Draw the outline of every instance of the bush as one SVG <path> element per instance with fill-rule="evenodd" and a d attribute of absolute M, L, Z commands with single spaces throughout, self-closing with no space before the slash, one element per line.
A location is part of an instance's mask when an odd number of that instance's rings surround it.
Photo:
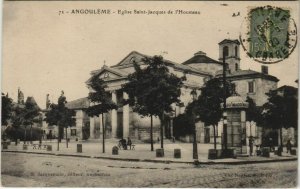
<path fill-rule="evenodd" d="M 24 127 L 17 127 L 19 128 L 12 127 L 8 127 L 5 131 L 5 133 L 9 139 L 14 140 L 21 139 L 19 140 L 24 141 L 25 129 Z M 42 130 L 40 128 L 34 127 L 32 129 L 32 140 L 39 140 L 42 136 Z M 30 127 L 29 125 L 26 129 L 26 141 L 30 141 L 30 135 L 31 137 L 30 131 Z"/>
<path fill-rule="evenodd" d="M 173 127 L 173 135 L 174 135 L 176 139 L 178 139 L 182 136 L 183 138 L 184 136 L 193 134 L 194 124 L 191 115 L 184 113 L 185 114 L 181 114 L 174 118 Z"/>

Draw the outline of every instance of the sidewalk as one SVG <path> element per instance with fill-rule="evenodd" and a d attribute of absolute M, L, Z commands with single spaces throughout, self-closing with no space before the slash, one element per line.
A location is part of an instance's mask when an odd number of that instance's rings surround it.
<path fill-rule="evenodd" d="M 154 162 L 165 163 L 193 163 L 192 154 L 192 143 L 172 143 L 166 140 L 164 146 L 165 153 L 165 157 L 157 159 L 155 149 L 161 148 L 159 143 L 154 144 L 154 151 L 150 151 L 150 144 L 139 143 L 135 144 L 135 150 L 119 150 L 119 155 L 112 155 L 112 147 L 118 143 L 118 140 L 112 139 L 107 139 L 105 145 L 105 152 L 107 153 L 102 153 L 102 142 L 94 140 L 95 141 L 70 142 L 67 149 L 65 141 L 62 141 L 59 146 L 59 151 L 57 151 L 57 140 L 50 141 L 44 142 L 43 140 L 43 144 L 52 145 L 52 151 L 49 151 L 37 149 L 33 149 L 33 146 L 29 145 L 27 150 L 23 150 L 23 143 L 16 145 L 12 142 L 8 147 L 9 148 L 1 151 L 4 152 L 10 152 L 29 153 L 44 154 L 62 156 L 70 156 L 90 158 L 109 159 L 113 160 L 134 161 Z M 297 156 L 293 156 L 284 152 L 283 152 L 282 156 L 278 156 L 271 152 L 269 158 L 265 157 L 256 156 L 244 157 L 239 157 L 235 159 L 228 158 L 224 159 L 208 160 L 208 149 L 213 149 L 213 144 L 198 144 L 198 155 L 200 163 L 211 164 L 236 164 L 259 163 L 272 162 L 297 160 Z M 174 158 L 173 155 L 174 149 L 181 149 L 181 158 L 179 159 Z M 82 153 L 77 153 L 77 144 L 82 144 Z M 36 140 L 33 144 L 39 144 Z M 222 147 L 218 146 L 216 147 L 219 149 Z"/>

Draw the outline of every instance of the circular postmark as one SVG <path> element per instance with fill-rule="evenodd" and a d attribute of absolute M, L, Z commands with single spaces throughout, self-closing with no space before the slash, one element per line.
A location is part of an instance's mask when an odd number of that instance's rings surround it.
<path fill-rule="evenodd" d="M 248 56 L 256 61 L 264 64 L 268 64 L 277 63 L 289 57 L 289 56 L 294 50 L 297 44 L 297 29 L 295 21 L 291 18 L 290 14 L 290 10 L 286 10 L 281 8 L 269 6 L 265 6 L 263 7 L 256 7 L 249 10 L 248 15 L 242 24 L 241 28 L 241 32 L 239 37 L 242 47 L 246 52 Z"/>

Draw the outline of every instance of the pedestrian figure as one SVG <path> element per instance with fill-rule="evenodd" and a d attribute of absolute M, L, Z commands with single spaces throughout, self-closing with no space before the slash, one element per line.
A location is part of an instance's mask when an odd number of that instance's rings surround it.
<path fill-rule="evenodd" d="M 125 150 L 127 150 L 127 146 L 126 139 L 122 139 L 122 143 L 124 151 Z"/>
<path fill-rule="evenodd" d="M 270 153 L 272 151 L 273 143 L 271 136 L 269 139 L 269 143 Z"/>
<path fill-rule="evenodd" d="M 250 136 L 249 139 L 250 155 L 251 157 L 253 153 L 254 140 L 253 136 Z"/>
<path fill-rule="evenodd" d="M 130 147 L 130 151 L 131 149 L 132 142 L 130 138 L 128 136 L 127 145 L 128 146 Z"/>
<path fill-rule="evenodd" d="M 172 140 L 174 144 L 175 142 L 175 137 L 173 135 Z"/>
<path fill-rule="evenodd" d="M 291 153 L 292 145 L 290 139 L 287 141 L 286 147 L 287 149 L 287 153 L 291 152 L 289 153 Z"/>
<path fill-rule="evenodd" d="M 158 136 L 157 139 L 158 143 L 160 140 L 160 138 Z"/>
<path fill-rule="evenodd" d="M 120 150 L 123 145 L 123 138 L 120 140 L 119 141 L 118 146 Z"/>

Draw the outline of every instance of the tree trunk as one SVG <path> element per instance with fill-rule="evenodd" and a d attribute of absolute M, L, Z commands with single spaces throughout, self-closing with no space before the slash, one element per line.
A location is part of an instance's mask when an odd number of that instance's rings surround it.
<path fill-rule="evenodd" d="M 282 130 L 282 126 L 280 129 L 280 140 L 281 152 L 283 151 L 283 141 Z"/>
<path fill-rule="evenodd" d="M 151 120 L 150 133 L 150 137 L 151 147 L 151 151 L 154 151 L 153 142 L 153 116 L 152 115 L 150 116 Z"/>
<path fill-rule="evenodd" d="M 66 134 L 66 146 L 68 149 L 68 138 L 67 131 L 67 127 L 65 128 Z"/>
<path fill-rule="evenodd" d="M 164 111 L 162 111 L 162 117 L 160 130 L 161 138 L 161 147 L 163 150 L 163 139 L 164 135 L 163 131 L 164 121 Z"/>
<path fill-rule="evenodd" d="M 215 127 L 217 126 L 213 125 L 214 135 L 214 148 L 216 151 L 216 131 Z"/>
<path fill-rule="evenodd" d="M 102 131 L 103 135 L 102 139 L 103 137 L 102 141 L 103 139 L 103 145 L 102 150 L 103 148 L 103 153 L 105 153 L 105 131 L 104 120 L 104 116 L 102 112 L 102 123 L 103 133 Z"/>
<path fill-rule="evenodd" d="M 58 125 L 58 131 L 57 144 L 57 151 L 59 151 L 59 147 L 60 135 L 60 127 Z"/>
<path fill-rule="evenodd" d="M 40 140 L 42 144 L 44 134 L 42 128 L 41 130 L 41 137 L 40 135 L 41 139 Z"/>
<path fill-rule="evenodd" d="M 26 125 L 25 127 L 24 140 L 24 144 L 26 144 Z"/>
<path fill-rule="evenodd" d="M 197 142 L 197 138 L 196 131 L 197 133 L 196 126 L 195 116 L 193 112 L 193 131 L 194 129 L 193 134 L 193 157 L 194 161 L 196 158 L 198 161 L 198 155 Z"/>
<path fill-rule="evenodd" d="M 30 144 L 32 144 L 32 123 L 30 126 Z"/>

